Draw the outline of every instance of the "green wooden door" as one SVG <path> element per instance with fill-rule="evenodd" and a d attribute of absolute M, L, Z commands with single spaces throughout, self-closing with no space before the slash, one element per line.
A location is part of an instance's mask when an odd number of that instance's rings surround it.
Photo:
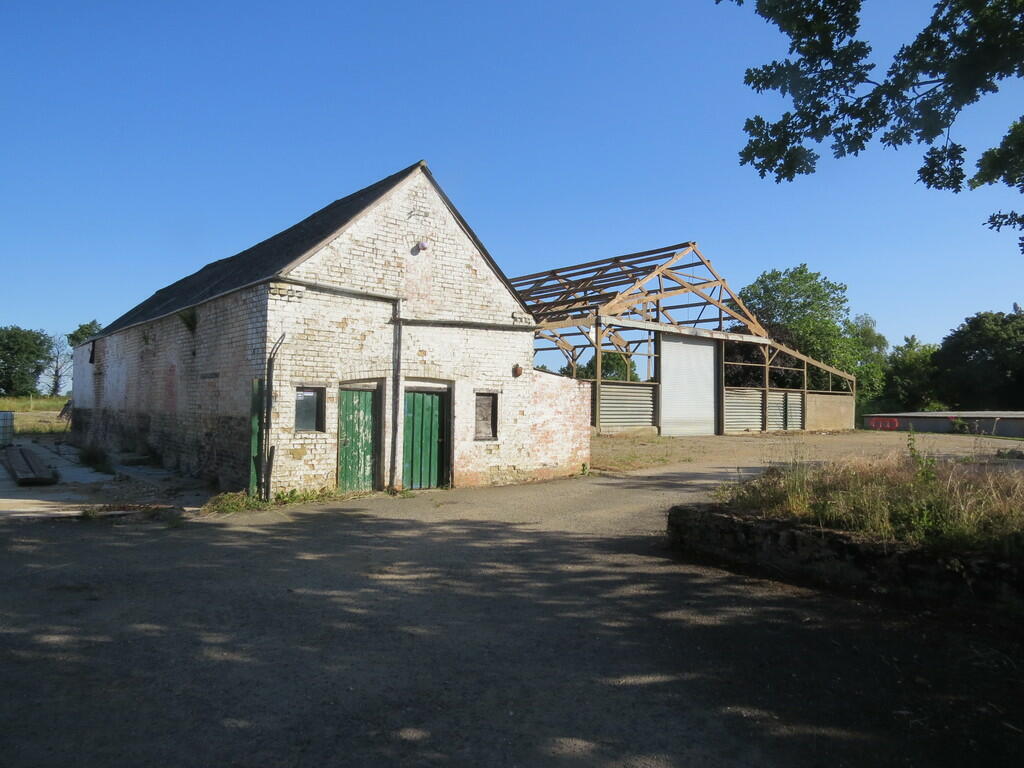
<path fill-rule="evenodd" d="M 356 491 L 373 490 L 376 486 L 376 435 L 376 392 L 372 390 L 358 390 L 340 389 L 339 393 L 338 464 L 338 488 L 344 491 Z"/>
<path fill-rule="evenodd" d="M 446 445 L 445 436 L 447 423 L 446 408 L 446 394 L 434 392 L 406 392 L 405 397 L 403 476 L 403 486 L 410 489 L 431 488 L 446 484 Z"/>

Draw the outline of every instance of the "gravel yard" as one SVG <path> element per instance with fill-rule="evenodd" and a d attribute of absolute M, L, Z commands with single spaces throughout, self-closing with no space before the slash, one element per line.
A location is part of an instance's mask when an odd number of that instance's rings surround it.
<path fill-rule="evenodd" d="M 440 765 L 495 766 L 837 766 L 1014 765 L 1024 744 L 1020 639 L 992 627 L 900 611 L 680 560 L 664 548 L 664 510 L 673 503 L 703 498 L 721 481 L 802 452 L 806 458 L 902 448 L 906 435 L 857 434 L 681 439 L 691 459 L 625 475 L 609 474 L 519 487 L 441 491 L 188 521 L 179 526 L 127 520 L 0 521 L 0 762 L 5 766 L 321 766 Z M 927 449 L 952 454 L 976 451 L 979 441 L 955 436 L 920 436 Z"/>

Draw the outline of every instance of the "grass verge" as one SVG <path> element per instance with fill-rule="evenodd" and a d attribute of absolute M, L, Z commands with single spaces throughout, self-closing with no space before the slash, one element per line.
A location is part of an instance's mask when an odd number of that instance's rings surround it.
<path fill-rule="evenodd" d="M 944 551 L 981 551 L 1018 561 L 1024 560 L 1024 471 L 1014 462 L 989 462 L 939 461 L 918 452 L 911 432 L 907 454 L 878 458 L 858 458 L 815 465 L 797 463 L 770 468 L 758 477 L 721 488 L 719 499 L 735 510 L 777 518 L 795 518 L 824 527 L 860 532 L 874 540 L 906 544 Z"/>
<path fill-rule="evenodd" d="M 0 397 L 0 411 L 26 412 L 35 411 L 60 411 L 68 400 L 66 396 L 49 397 L 45 396 Z"/>
<path fill-rule="evenodd" d="M 68 431 L 69 423 L 59 418 L 59 411 L 24 411 L 14 413 L 14 433 L 20 435 L 61 433 Z"/>

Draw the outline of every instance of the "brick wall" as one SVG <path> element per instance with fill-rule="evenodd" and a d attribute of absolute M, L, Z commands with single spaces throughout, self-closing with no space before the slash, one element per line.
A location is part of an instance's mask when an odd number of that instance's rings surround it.
<path fill-rule="evenodd" d="M 428 384 L 445 387 L 453 400 L 451 460 L 455 485 L 497 484 L 574 473 L 589 461 L 589 390 L 585 384 L 532 371 L 533 339 L 528 316 L 481 255 L 423 174 L 415 173 L 348 229 L 287 275 L 321 285 L 401 297 L 400 319 L 414 323 L 432 321 L 523 326 L 521 330 L 395 324 L 393 303 L 346 296 L 284 282 L 271 286 L 268 313 L 268 340 L 287 334 L 276 365 L 274 425 L 270 443 L 276 446 L 273 489 L 333 487 L 337 481 L 337 390 L 340 383 L 369 380 L 380 386 L 381 407 L 379 473 L 385 484 L 401 485 L 401 460 L 391 461 L 402 456 L 403 409 L 401 401 L 403 389 Z M 296 432 L 294 428 L 295 387 L 324 386 L 326 394 L 326 432 Z M 498 440 L 474 440 L 476 390 L 498 393 Z M 392 386 L 399 373 L 399 407 L 395 408 Z M 522 377 L 512 377 L 515 364 L 525 369 Z M 401 344 L 401 360 L 395 358 L 396 342 Z"/>
<path fill-rule="evenodd" d="M 253 377 L 262 376 L 266 334 L 265 312 L 267 287 L 258 285 L 197 306 L 194 311 L 194 331 L 189 329 L 191 312 L 173 315 L 117 332 L 95 342 L 94 362 L 89 363 L 90 343 L 78 347 L 74 353 L 73 397 L 74 406 L 72 435 L 77 445 L 98 444 L 110 451 L 148 452 L 167 466 L 187 474 L 206 477 L 225 488 L 238 489 L 248 485 L 251 384 Z"/>
<path fill-rule="evenodd" d="M 429 385 L 446 388 L 452 399 L 451 464 L 456 485 L 505 483 L 575 473 L 589 460 L 589 385 L 532 370 L 533 346 L 532 321 L 477 249 L 424 174 L 416 172 L 286 277 L 316 286 L 277 281 L 210 301 L 196 308 L 194 334 L 177 314 L 98 339 L 94 364 L 89 362 L 89 344 L 74 351 L 75 440 L 80 444 L 98 443 L 112 450 L 149 451 L 160 456 L 165 465 L 218 480 L 222 488 L 245 488 L 249 474 L 251 379 L 263 376 L 267 349 L 283 333 L 286 337 L 276 360 L 270 444 L 275 448 L 272 491 L 334 487 L 337 482 L 339 385 L 357 382 L 379 387 L 380 408 L 378 474 L 382 484 L 402 485 L 401 468 L 404 388 Z M 323 387 L 326 399 L 324 432 L 295 430 L 295 391 L 302 386 Z M 498 394 L 498 437 L 492 441 L 475 440 L 475 396 L 478 389 Z M 401 297 L 401 303 L 331 292 L 331 287 Z M 515 365 L 523 367 L 523 376 L 513 377 Z"/>

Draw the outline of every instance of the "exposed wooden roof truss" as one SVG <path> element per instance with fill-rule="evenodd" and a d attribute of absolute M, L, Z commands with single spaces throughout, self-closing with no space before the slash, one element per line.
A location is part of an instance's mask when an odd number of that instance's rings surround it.
<path fill-rule="evenodd" d="M 663 248 L 593 261 L 511 278 L 510 282 L 538 323 L 535 352 L 561 351 L 574 374 L 589 350 L 616 353 L 639 362 L 646 362 L 646 373 L 637 371 L 641 379 L 654 380 L 656 352 L 655 335 L 658 331 L 701 336 L 762 346 L 765 360 L 758 365 L 772 367 L 772 361 L 781 351 L 806 369 L 806 364 L 854 385 L 854 377 L 769 339 L 766 330 L 693 241 Z"/>
<path fill-rule="evenodd" d="M 712 326 L 722 331 L 726 324 L 744 326 L 745 332 L 762 337 L 768 336 L 762 326 L 692 241 L 664 248 L 593 261 L 517 277 L 510 281 L 542 328 L 563 328 L 571 326 L 573 320 L 601 315 L 695 327 Z"/>

